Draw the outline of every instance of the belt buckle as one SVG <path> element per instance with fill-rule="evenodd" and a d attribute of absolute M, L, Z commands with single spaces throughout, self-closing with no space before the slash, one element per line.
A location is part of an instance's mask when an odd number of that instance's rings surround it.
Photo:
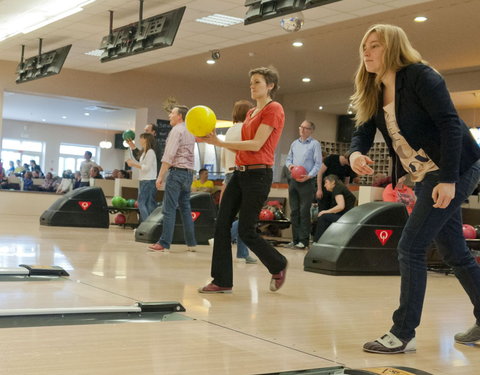
<path fill-rule="evenodd" d="M 245 172 L 247 169 L 245 165 L 240 165 L 242 166 L 238 166 L 238 170 L 241 172 Z"/>

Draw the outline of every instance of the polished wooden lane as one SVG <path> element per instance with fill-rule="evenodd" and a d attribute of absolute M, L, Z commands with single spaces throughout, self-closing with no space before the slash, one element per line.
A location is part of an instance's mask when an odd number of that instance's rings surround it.
<path fill-rule="evenodd" d="M 133 301 L 178 301 L 186 307 L 186 315 L 197 320 L 174 322 L 80 326 L 13 328 L 0 330 L 3 339 L 0 349 L 2 374 L 24 374 L 32 371 L 35 362 L 42 366 L 34 373 L 46 373 L 58 363 L 61 369 L 72 374 L 129 374 L 135 372 L 145 374 L 250 374 L 332 366 L 339 364 L 354 368 L 388 365 L 407 366 L 442 375 L 453 374 L 470 375 L 477 374 L 480 367 L 480 347 L 459 345 L 453 342 L 453 335 L 473 324 L 472 307 L 455 278 L 441 274 L 430 274 L 422 326 L 417 331 L 417 353 L 389 356 L 364 353 L 361 349 L 363 343 L 384 333 L 391 326 L 391 314 L 398 301 L 399 278 L 395 276 L 345 277 L 322 275 L 303 271 L 304 251 L 280 249 L 288 258 L 290 263 L 286 285 L 277 293 L 268 292 L 269 274 L 262 265 L 234 264 L 234 291 L 233 295 L 201 295 L 196 289 L 209 281 L 211 247 L 200 245 L 197 253 L 187 253 L 184 246 L 175 245 L 169 254 L 154 254 L 146 251 L 146 244 L 134 242 L 132 230 L 115 227 L 105 229 L 39 227 L 37 217 L 13 216 L 0 217 L 0 267 L 13 267 L 21 263 L 34 264 L 55 264 L 66 268 L 71 275 L 68 279 L 44 282 L 0 282 L 0 308 L 39 307 L 46 306 L 131 305 Z"/>

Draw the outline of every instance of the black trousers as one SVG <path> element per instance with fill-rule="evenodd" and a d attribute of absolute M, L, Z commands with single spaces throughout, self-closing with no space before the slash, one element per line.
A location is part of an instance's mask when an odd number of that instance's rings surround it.
<path fill-rule="evenodd" d="M 305 246 L 309 246 L 309 242 L 311 229 L 311 222 L 310 211 L 315 192 L 314 179 L 310 179 L 304 182 L 298 182 L 293 179 L 289 180 L 289 201 L 291 213 L 290 217 L 292 225 L 292 234 L 294 243 L 302 242 Z"/>
<path fill-rule="evenodd" d="M 223 287 L 233 287 L 233 274 L 231 240 L 230 230 L 237 213 L 239 214 L 239 236 L 248 247 L 260 260 L 272 275 L 284 269 L 287 263 L 286 258 L 258 234 L 256 228 L 259 214 L 268 196 L 271 186 L 273 173 L 271 169 L 253 169 L 243 172 L 235 171 L 224 192 L 217 217 L 215 232 L 211 271 L 212 281 L 215 285 Z"/>

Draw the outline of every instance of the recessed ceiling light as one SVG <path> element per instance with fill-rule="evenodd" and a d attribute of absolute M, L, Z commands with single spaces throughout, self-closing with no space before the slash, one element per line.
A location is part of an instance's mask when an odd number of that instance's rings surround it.
<path fill-rule="evenodd" d="M 303 42 L 299 41 L 296 41 L 292 43 L 292 46 L 297 47 L 301 47 L 303 46 Z"/>
<path fill-rule="evenodd" d="M 86 116 L 90 116 L 90 113 L 86 112 L 83 114 Z"/>
<path fill-rule="evenodd" d="M 212 65 L 216 63 L 216 61 L 212 59 L 208 59 L 207 61 L 206 59 L 206 63 L 210 65 Z"/>
<path fill-rule="evenodd" d="M 46 122 L 46 119 L 43 119 L 40 121 L 45 122 Z"/>
<path fill-rule="evenodd" d="M 225 15 L 219 14 L 214 14 L 208 16 L 197 19 L 196 20 L 197 22 L 209 24 L 219 26 L 225 27 L 245 22 L 242 18 L 233 17 Z"/>
<path fill-rule="evenodd" d="M 424 16 L 417 16 L 419 17 L 415 17 L 414 21 L 417 22 L 425 22 L 428 18 Z"/>
<path fill-rule="evenodd" d="M 311 80 L 309 77 L 304 77 L 303 79 L 302 77 L 302 82 L 308 83 L 312 81 Z"/>
<path fill-rule="evenodd" d="M 67 119 L 67 116 L 64 115 L 60 117 L 63 119 Z"/>
<path fill-rule="evenodd" d="M 319 106 L 319 108 L 318 106 L 319 110 L 323 110 L 323 106 Z"/>

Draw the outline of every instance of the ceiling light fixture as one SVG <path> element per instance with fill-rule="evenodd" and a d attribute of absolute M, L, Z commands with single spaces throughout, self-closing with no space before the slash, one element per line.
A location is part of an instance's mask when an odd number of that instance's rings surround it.
<path fill-rule="evenodd" d="M 299 41 L 296 41 L 292 43 L 292 46 L 297 47 L 301 47 L 303 46 L 303 42 Z"/>
<path fill-rule="evenodd" d="M 212 65 L 216 63 L 216 61 L 212 59 L 208 59 L 207 61 L 206 59 L 206 63 L 210 65 Z"/>
<path fill-rule="evenodd" d="M 414 18 L 414 21 L 417 22 L 426 22 L 424 21 L 428 20 L 428 18 L 424 16 L 418 16 Z"/>
<path fill-rule="evenodd" d="M 311 82 L 311 78 L 307 77 L 303 77 L 305 78 L 302 78 L 302 82 L 307 83 Z"/>
<path fill-rule="evenodd" d="M 108 125 L 106 122 L 105 127 L 105 136 L 104 140 L 99 143 L 100 148 L 105 149 L 110 149 L 112 146 L 112 142 L 108 141 L 107 138 Z M 129 145 L 125 146 L 128 147 L 128 146 Z"/>
<path fill-rule="evenodd" d="M 319 110 L 323 110 L 323 106 L 319 106 L 318 108 Z"/>
<path fill-rule="evenodd" d="M 14 36 L 20 33 L 26 34 L 43 27 L 49 24 L 79 12 L 83 10 L 83 7 L 95 1 L 96 0 L 65 0 L 61 1 L 55 0 L 45 0 L 42 4 L 36 7 L 32 7 L 18 10 L 17 16 L 12 17 L 2 26 L 2 30 L 0 33 L 0 41 L 1 41 Z"/>
<path fill-rule="evenodd" d="M 225 15 L 219 14 L 214 14 L 208 16 L 196 19 L 197 22 L 209 24 L 217 26 L 226 27 L 245 22 L 242 18 L 233 17 Z"/>
<path fill-rule="evenodd" d="M 110 149 L 112 146 L 112 142 L 106 140 L 99 142 L 99 146 L 103 149 Z"/>

